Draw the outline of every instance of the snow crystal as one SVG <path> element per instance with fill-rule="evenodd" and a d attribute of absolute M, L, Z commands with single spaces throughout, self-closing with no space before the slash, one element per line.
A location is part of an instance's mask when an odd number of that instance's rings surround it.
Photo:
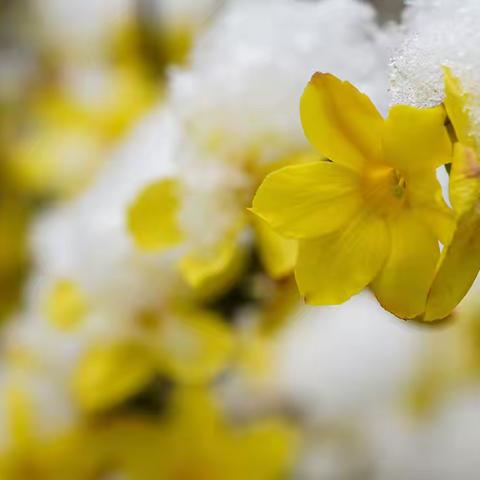
<path fill-rule="evenodd" d="M 444 96 L 444 87 L 442 66 L 450 67 L 455 75 L 460 79 L 465 90 L 472 94 L 468 108 L 473 124 L 473 135 L 480 137 L 480 56 L 477 49 L 480 44 L 480 2 L 476 0 L 411 0 L 405 15 L 405 38 L 391 61 L 391 94 L 393 103 L 408 104 L 421 107 L 429 107 L 442 103 Z"/>

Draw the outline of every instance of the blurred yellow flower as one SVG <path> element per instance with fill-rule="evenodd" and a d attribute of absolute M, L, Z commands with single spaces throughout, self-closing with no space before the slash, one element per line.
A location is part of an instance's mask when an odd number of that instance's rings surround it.
<path fill-rule="evenodd" d="M 78 405 L 85 411 L 90 413 L 108 410 L 120 405 L 142 392 L 157 378 L 168 378 L 179 384 L 198 385 L 205 385 L 227 368 L 234 358 L 236 347 L 235 338 L 231 329 L 220 316 L 213 312 L 196 308 L 184 307 L 167 309 L 161 314 L 156 312 L 139 314 L 135 321 L 135 328 L 130 331 L 128 337 L 104 343 L 97 342 L 85 351 L 73 372 L 72 391 Z"/>
<path fill-rule="evenodd" d="M 182 258 L 179 263 L 179 269 L 184 279 L 195 291 L 197 296 L 204 299 L 224 293 L 236 282 L 245 271 L 249 257 L 245 242 L 241 240 L 242 231 L 245 226 L 244 216 L 217 242 L 209 246 L 195 247 Z"/>
<path fill-rule="evenodd" d="M 46 124 L 35 128 L 24 137 L 15 142 L 10 149 L 10 161 L 9 165 L 13 182 L 21 189 L 31 195 L 42 196 L 68 196 L 84 188 L 101 161 L 104 145 L 89 129 L 79 125 L 74 128 L 60 124 L 56 125 Z"/>
<path fill-rule="evenodd" d="M 274 480 L 288 475 L 296 452 L 297 436 L 294 428 L 286 422 L 275 419 L 255 420 L 248 424 L 237 425 L 229 423 L 210 392 L 204 389 L 179 389 L 172 397 L 166 410 L 158 419 L 129 414 L 122 417 L 88 422 L 53 438 L 44 439 L 36 438 L 16 450 L 0 457 L 0 472 L 4 480 L 23 480 L 27 478 L 86 480 L 97 478 L 123 477 L 133 480 L 182 480 L 187 479 L 204 480 L 243 479 L 262 480 Z"/>
<path fill-rule="evenodd" d="M 384 120 L 371 101 L 348 82 L 342 82 L 333 75 L 316 73 L 307 86 L 301 100 L 301 115 L 304 131 L 311 144 L 332 161 L 321 161 L 285 167 L 268 175 L 258 190 L 253 202 L 253 212 L 284 236 L 299 239 L 299 250 L 295 273 L 300 292 L 310 304 L 334 304 L 343 302 L 369 284 L 380 303 L 388 310 L 401 318 L 412 318 L 424 311 L 426 298 L 435 270 L 439 254 L 438 240 L 448 243 L 454 224 L 454 217 L 443 200 L 435 172 L 436 167 L 450 162 L 452 147 L 444 124 L 445 114 L 443 108 L 419 109 L 403 105 L 393 106 Z"/>
<path fill-rule="evenodd" d="M 146 386 L 153 377 L 156 371 L 155 359 L 150 350 L 138 342 L 129 339 L 124 341 L 112 342 L 106 345 L 93 345 L 83 356 L 73 374 L 72 383 L 72 390 L 78 405 L 87 412 L 93 412 L 114 407 Z"/>
<path fill-rule="evenodd" d="M 244 211 L 245 197 L 249 203 L 254 190 L 247 187 L 247 191 L 231 192 L 234 206 L 231 213 L 231 223 L 213 244 L 197 246 L 188 244 L 190 240 L 187 233 L 183 231 L 179 222 L 179 217 L 184 199 L 182 193 L 183 186 L 179 180 L 168 178 L 155 181 L 144 187 L 133 200 L 126 214 L 126 227 L 136 247 L 144 251 L 160 251 L 167 248 L 184 244 L 185 248 L 178 263 L 179 271 L 186 282 L 199 296 L 204 298 L 220 294 L 232 286 L 244 271 L 249 258 L 245 230 L 253 230 L 255 246 L 263 267 L 271 278 L 280 279 L 290 275 L 293 271 L 297 254 L 297 241 L 280 236 L 266 222 Z M 246 166 L 248 176 L 255 187 L 274 166 L 254 165 Z M 303 163 L 319 156 L 304 153 L 289 156 L 274 163 L 276 167 L 297 163 Z M 226 202 L 233 203 L 230 197 Z"/>
<path fill-rule="evenodd" d="M 53 427 L 51 431 L 45 431 L 45 423 L 41 427 L 42 420 L 38 415 L 38 407 L 32 394 L 31 386 L 22 382 L 21 377 L 12 378 L 2 385 L 1 412 L 4 419 L 3 431 L 7 436 L 2 438 L 0 449 L 0 479 L 7 480 L 41 479 L 50 480 L 61 480 L 67 478 L 77 479 L 81 478 L 71 474 L 74 460 L 71 455 L 72 449 L 77 443 L 73 441 L 75 436 L 72 432 L 66 432 L 61 428 Z"/>
<path fill-rule="evenodd" d="M 29 194 L 44 196 L 71 196 L 86 187 L 99 166 L 108 155 L 108 149 L 112 142 L 124 135 L 127 129 L 152 103 L 158 93 L 149 78 L 133 66 L 118 68 L 105 68 L 97 71 L 73 72 L 79 77 L 72 81 L 70 86 L 61 84 L 41 90 L 26 109 L 22 123 L 16 135 L 11 138 L 7 146 L 8 154 L 8 172 L 13 183 Z"/>
<path fill-rule="evenodd" d="M 163 478 L 167 480 L 188 479 L 221 480 L 225 478 L 242 480 L 246 479 L 273 480 L 287 475 L 295 454 L 296 435 L 294 430 L 287 423 L 276 420 L 266 420 L 256 421 L 249 425 L 233 425 L 228 423 L 208 391 L 202 389 L 177 391 L 170 409 L 170 415 L 166 420 L 163 433 L 166 439 L 157 478 Z"/>
<path fill-rule="evenodd" d="M 8 442 L 0 447 L 0 478 L 7 480 L 41 479 L 48 480 L 86 480 L 94 478 L 102 478 L 114 467 L 133 474 L 129 477 L 136 480 L 156 478 L 152 475 L 148 476 L 138 476 L 136 468 L 140 463 L 144 469 L 155 465 L 155 460 L 161 438 L 161 431 L 154 425 L 147 422 L 127 418 L 120 421 L 100 425 L 95 423 L 80 424 L 73 427 L 63 428 L 53 434 L 46 433 L 39 428 L 31 400 L 24 390 L 15 385 L 11 385 L 6 393 L 5 415 L 8 420 Z"/>
<path fill-rule="evenodd" d="M 169 376 L 177 382 L 185 384 L 206 384 L 227 368 L 233 359 L 235 351 L 235 338 L 232 330 L 219 315 L 211 311 L 198 309 L 188 309 L 184 308 L 171 311 L 159 320 L 157 331 L 150 331 L 150 338 L 152 349 L 158 359 L 160 373 Z"/>
<path fill-rule="evenodd" d="M 47 297 L 45 304 L 45 316 L 50 323 L 57 328 L 63 330 L 69 330 L 73 329 L 80 324 L 87 314 L 88 308 L 87 300 L 79 287 L 72 281 L 67 279 L 63 279 L 56 282 L 53 286 Z"/>

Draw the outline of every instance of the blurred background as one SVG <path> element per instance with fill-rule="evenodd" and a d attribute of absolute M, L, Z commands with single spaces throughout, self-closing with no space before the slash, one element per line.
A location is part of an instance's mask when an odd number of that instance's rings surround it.
<path fill-rule="evenodd" d="M 385 114 L 394 94 L 414 103 L 416 92 L 433 97 L 439 93 L 427 70 L 465 47 L 453 33 L 466 17 L 480 21 L 480 12 L 473 6 L 449 16 L 448 6 L 434 15 L 435 1 L 371 0 L 0 0 L 0 479 L 196 480 L 477 479 L 480 474 L 480 309 L 475 286 L 448 321 L 432 325 L 401 321 L 383 310 L 367 290 L 339 307 L 307 307 L 299 296 L 292 273 L 294 247 L 258 223 L 246 212 L 257 186 L 268 172 L 287 163 L 315 158 L 301 131 L 297 105 L 303 88 L 315 71 L 331 72 L 356 84 Z M 478 48 L 478 35 L 465 27 L 472 39 L 468 48 Z M 428 20 L 440 27 L 422 31 Z M 413 69 L 419 83 L 409 83 Z"/>

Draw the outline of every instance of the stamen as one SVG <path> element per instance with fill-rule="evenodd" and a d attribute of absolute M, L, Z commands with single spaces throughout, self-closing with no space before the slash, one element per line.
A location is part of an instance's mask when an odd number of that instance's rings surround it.
<path fill-rule="evenodd" d="M 400 199 L 402 198 L 405 192 L 406 184 L 406 182 L 403 176 L 396 170 L 395 171 L 395 175 L 397 183 L 394 187 L 393 190 L 394 196 Z"/>

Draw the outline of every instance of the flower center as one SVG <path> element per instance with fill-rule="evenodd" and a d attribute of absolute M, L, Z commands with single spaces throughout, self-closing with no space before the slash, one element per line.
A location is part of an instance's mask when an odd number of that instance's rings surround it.
<path fill-rule="evenodd" d="M 396 170 L 394 170 L 395 179 L 394 180 L 393 193 L 395 197 L 401 200 L 404 197 L 406 188 L 406 181 L 402 174 Z"/>
<path fill-rule="evenodd" d="M 393 212 L 399 208 L 404 204 L 406 195 L 406 182 L 404 177 L 398 170 L 385 166 L 379 166 L 367 170 L 362 180 L 362 193 L 368 207 L 373 211 L 382 215 L 386 215 Z"/>

